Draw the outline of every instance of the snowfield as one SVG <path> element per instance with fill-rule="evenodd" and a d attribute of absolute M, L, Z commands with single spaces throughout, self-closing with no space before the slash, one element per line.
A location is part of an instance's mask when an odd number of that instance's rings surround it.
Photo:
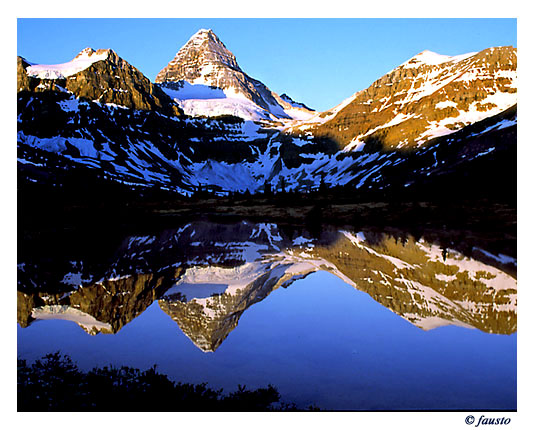
<path fill-rule="evenodd" d="M 99 53 L 90 48 L 86 48 L 77 56 L 72 60 L 65 63 L 52 65 L 40 64 L 33 64 L 25 69 L 29 76 L 44 79 L 62 79 L 76 74 L 86 69 L 96 62 L 108 59 L 109 51 L 107 50 Z"/>

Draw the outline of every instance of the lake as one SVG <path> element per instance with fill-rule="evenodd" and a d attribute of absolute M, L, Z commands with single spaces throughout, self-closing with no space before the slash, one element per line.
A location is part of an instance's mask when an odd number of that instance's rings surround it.
<path fill-rule="evenodd" d="M 56 350 L 68 355 L 83 369 L 113 364 L 146 369 L 156 364 L 158 371 L 179 382 L 204 383 L 231 392 L 240 384 L 252 389 L 272 384 L 280 392 L 282 401 L 305 408 L 312 405 L 324 410 L 516 410 L 517 386 L 516 310 L 517 300 L 516 259 L 481 246 L 462 246 L 407 234 L 326 227 L 313 234 L 303 227 L 246 221 L 224 222 L 197 220 L 171 228 L 96 234 L 72 231 L 54 235 L 38 234 L 24 238 L 18 258 L 18 357 L 31 361 Z"/>

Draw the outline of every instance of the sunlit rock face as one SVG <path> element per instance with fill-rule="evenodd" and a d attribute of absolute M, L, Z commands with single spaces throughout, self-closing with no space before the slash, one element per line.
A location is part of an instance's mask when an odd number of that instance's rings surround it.
<path fill-rule="evenodd" d="M 100 269 L 92 273 L 89 266 L 80 271 L 55 274 L 53 279 L 62 279 L 55 291 L 46 281 L 48 291 L 39 289 L 40 272 L 38 267 L 30 262 L 19 262 L 18 323 L 24 328 L 36 319 L 63 319 L 76 322 L 89 333 L 115 333 L 157 299 L 160 308 L 173 319 L 198 348 L 206 352 L 215 351 L 237 325 L 242 314 L 252 305 L 262 300 L 279 287 L 290 288 L 294 282 L 318 271 L 330 272 L 355 288 L 368 294 L 379 303 L 413 324 L 425 330 L 447 325 L 455 325 L 500 334 L 510 334 L 516 331 L 517 286 L 515 259 L 501 254 L 495 255 L 475 246 L 469 256 L 411 236 L 400 238 L 376 232 L 360 232 L 330 228 L 315 238 L 303 228 L 280 228 L 275 224 L 246 222 L 227 224 L 200 221 L 155 234 L 126 237 L 111 259 L 99 265 Z M 71 263 L 80 269 L 84 262 Z"/>
<path fill-rule="evenodd" d="M 224 75 L 218 76 L 217 73 L 227 68 L 235 71 L 242 72 L 234 56 L 217 37 L 212 30 L 201 29 L 193 35 L 183 47 L 179 51 L 170 63 L 157 74 L 155 82 L 159 83 L 169 81 L 177 81 L 184 80 L 193 81 L 207 74 L 206 82 L 210 84 L 216 83 L 218 77 L 224 78 Z M 203 69 L 211 65 L 215 68 L 210 72 Z M 224 80 L 221 84 L 221 89 L 229 85 Z"/>
<path fill-rule="evenodd" d="M 216 116 L 226 114 L 234 114 L 245 119 L 264 120 L 272 119 L 310 117 L 314 112 L 302 104 L 294 102 L 289 96 L 282 97 L 273 92 L 261 82 L 249 76 L 240 68 L 234 55 L 223 43 L 212 30 L 201 29 L 191 37 L 170 62 L 156 75 L 156 80 L 168 94 L 176 99 L 187 114 L 196 115 Z M 240 101 L 251 102 L 244 104 Z"/>
<path fill-rule="evenodd" d="M 413 148 L 421 145 L 433 138 L 450 134 L 464 127 L 504 111 L 517 103 L 517 50 L 512 47 L 493 47 L 482 51 L 455 56 L 442 55 L 428 51 L 424 51 L 410 59 L 376 81 L 368 88 L 358 92 L 331 110 L 320 114 L 306 123 L 296 126 L 296 130 L 307 130 L 317 136 L 329 136 L 348 150 L 377 147 L 390 150 Z"/>
<path fill-rule="evenodd" d="M 159 73 L 156 85 L 111 49 L 84 49 L 71 61 L 61 64 L 33 64 L 21 57 L 17 57 L 17 88 L 18 166 L 19 182 L 32 190 L 37 184 L 52 187 L 76 187 L 72 177 L 94 187 L 113 185 L 128 193 L 138 193 L 155 186 L 189 196 L 202 186 L 219 194 L 238 192 L 263 193 L 265 189 L 307 192 L 326 184 L 330 187 L 346 187 L 350 191 L 397 192 L 398 188 L 413 193 L 421 186 L 431 195 L 443 182 L 458 192 L 470 184 L 475 193 L 494 194 L 498 187 L 507 195 L 515 194 L 516 132 L 517 117 L 516 50 L 510 47 L 489 48 L 480 52 L 450 57 L 425 51 L 417 55 L 327 112 L 317 113 L 284 94 L 280 96 L 241 70 L 235 57 L 211 30 L 199 30 L 178 52 L 173 60 Z M 508 179 L 497 181 L 490 172 L 503 168 Z"/>
<path fill-rule="evenodd" d="M 95 101 L 102 104 L 107 104 L 140 110 L 150 110 L 169 115 L 181 115 L 180 110 L 172 101 L 159 87 L 155 85 L 138 70 L 110 49 L 98 49 L 87 48 L 82 51 L 71 61 L 63 64 L 47 65 L 39 64 L 31 65 L 21 57 L 17 57 L 17 91 L 44 92 L 54 91 L 74 95 L 78 98 Z"/>

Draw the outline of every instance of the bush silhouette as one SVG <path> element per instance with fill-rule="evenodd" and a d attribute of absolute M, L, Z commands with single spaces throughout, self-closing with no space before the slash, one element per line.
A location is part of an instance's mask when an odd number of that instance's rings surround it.
<path fill-rule="evenodd" d="M 95 368 L 88 372 L 80 371 L 75 363 L 66 355 L 57 352 L 47 355 L 30 365 L 24 360 L 18 360 L 18 411 L 271 411 L 296 410 L 295 405 L 279 403 L 280 395 L 276 388 L 270 385 L 266 388 L 249 390 L 244 386 L 239 385 L 237 390 L 225 395 L 222 389 L 216 390 L 208 387 L 206 383 L 196 385 L 171 381 L 167 376 L 156 371 L 156 366 L 144 371 L 129 367 L 107 367 Z"/>

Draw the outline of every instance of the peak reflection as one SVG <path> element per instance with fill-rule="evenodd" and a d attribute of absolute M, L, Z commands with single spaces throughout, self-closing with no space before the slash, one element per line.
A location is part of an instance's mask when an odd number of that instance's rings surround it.
<path fill-rule="evenodd" d="M 333 274 L 406 320 L 426 331 L 446 324 L 474 328 L 490 333 L 509 334 L 516 332 L 517 290 L 514 259 L 475 247 L 470 255 L 410 236 L 399 237 L 377 232 L 362 232 L 331 228 L 313 236 L 305 228 L 290 228 L 268 223 L 241 222 L 230 224 L 200 221 L 152 234 L 131 235 L 123 239 L 115 251 L 105 257 L 72 260 L 64 255 L 53 257 L 54 263 L 43 270 L 44 259 L 34 256 L 26 261 L 19 261 L 18 322 L 23 328 L 41 319 L 63 319 L 75 322 L 90 334 L 115 333 L 143 312 L 154 300 L 202 352 L 215 351 L 236 326 L 243 312 L 281 286 L 285 288 L 314 272 L 325 271 Z"/>

